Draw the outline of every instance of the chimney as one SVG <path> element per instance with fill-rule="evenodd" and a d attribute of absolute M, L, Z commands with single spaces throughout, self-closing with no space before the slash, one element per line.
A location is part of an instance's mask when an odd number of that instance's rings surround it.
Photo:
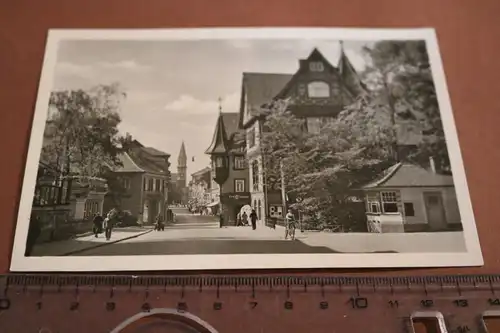
<path fill-rule="evenodd" d="M 435 161 L 434 161 L 433 157 L 429 157 L 429 162 L 431 171 L 434 173 L 436 173 Z"/>
<path fill-rule="evenodd" d="M 306 67 L 307 65 L 307 61 L 306 59 L 303 59 L 299 60 L 299 68 L 301 69 Z"/>

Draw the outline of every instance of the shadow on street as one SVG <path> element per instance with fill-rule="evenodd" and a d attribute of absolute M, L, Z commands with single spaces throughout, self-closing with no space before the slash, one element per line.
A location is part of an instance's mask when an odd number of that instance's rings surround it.
<path fill-rule="evenodd" d="M 95 249 L 90 249 L 74 255 L 79 256 L 96 256 L 119 255 L 184 255 L 207 254 L 255 254 L 314 253 L 339 253 L 327 247 L 316 247 L 310 246 L 298 240 L 293 241 L 277 240 L 234 240 L 217 238 L 206 240 L 201 239 L 193 240 L 170 240 L 162 242 L 117 243 Z"/>

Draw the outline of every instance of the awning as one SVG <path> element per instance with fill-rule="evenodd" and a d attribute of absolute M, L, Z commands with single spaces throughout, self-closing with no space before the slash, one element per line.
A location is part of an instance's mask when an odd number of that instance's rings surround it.
<path fill-rule="evenodd" d="M 219 202 L 213 202 L 205 206 L 209 208 L 212 207 L 219 205 Z"/>

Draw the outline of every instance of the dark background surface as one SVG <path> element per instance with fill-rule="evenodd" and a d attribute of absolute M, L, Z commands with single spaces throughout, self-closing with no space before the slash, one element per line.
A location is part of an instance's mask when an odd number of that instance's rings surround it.
<path fill-rule="evenodd" d="M 180 1 L 154 0 L 131 1 L 127 0 L 86 0 L 81 2 L 60 0 L 0 0 L 0 152 L 2 157 L 0 165 L 0 273 L 8 272 L 26 153 L 44 52 L 47 30 L 51 28 L 158 28 L 181 27 L 253 27 L 257 26 L 294 27 L 435 27 L 437 32 L 474 210 L 485 262 L 484 267 L 404 270 L 400 269 L 369 270 L 349 269 L 320 271 L 325 272 L 372 274 L 443 274 L 500 273 L 500 140 L 499 134 L 500 114 L 500 64 L 498 55 L 500 51 L 500 1 L 442 0 L 364 0 L 335 1 L 329 0 L 285 0 L 281 1 L 261 0 L 184 0 Z"/>

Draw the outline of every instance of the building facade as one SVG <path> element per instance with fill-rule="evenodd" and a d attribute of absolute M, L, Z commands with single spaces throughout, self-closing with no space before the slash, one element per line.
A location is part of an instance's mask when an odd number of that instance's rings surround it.
<path fill-rule="evenodd" d="M 210 145 L 206 151 L 211 157 L 212 164 L 211 169 L 211 178 L 218 184 L 219 194 L 219 211 L 222 216 L 225 225 L 235 225 L 238 214 L 243 206 L 250 204 L 250 192 L 248 175 L 248 166 L 245 155 L 245 142 L 244 133 L 238 130 L 239 113 L 222 113 L 221 111 L 217 120 L 212 141 Z"/>
<path fill-rule="evenodd" d="M 419 166 L 406 163 L 398 163 L 384 172 L 382 176 L 364 186 L 367 219 L 369 231 L 382 233 L 389 232 L 412 232 L 447 231 L 462 230 L 460 213 L 452 175 L 438 174 L 434 168 L 426 169 Z"/>
<path fill-rule="evenodd" d="M 170 155 L 161 151 L 150 147 L 146 147 L 137 141 L 133 141 L 128 148 L 126 153 L 120 155 L 122 166 L 114 170 L 118 181 L 121 185 L 120 193 L 109 193 L 106 198 L 105 203 L 105 213 L 118 205 L 121 210 L 130 212 L 140 223 L 149 224 L 153 224 L 157 216 L 166 217 L 168 206 L 168 190 L 170 182 L 170 177 L 169 168 L 170 164 L 169 159 Z"/>
<path fill-rule="evenodd" d="M 249 165 L 250 193 L 252 206 L 256 211 L 260 221 L 264 220 L 268 217 L 283 218 L 285 213 L 284 201 L 280 186 L 270 186 L 265 174 L 265 156 L 260 149 L 260 139 L 262 134 L 264 119 L 261 115 L 267 110 L 274 100 L 289 100 L 288 108 L 296 116 L 305 120 L 306 130 L 312 133 L 318 132 L 322 124 L 336 118 L 339 113 L 348 105 L 352 103 L 366 92 L 366 88 L 342 49 L 338 66 L 334 66 L 315 48 L 307 58 L 299 60 L 298 72 L 291 74 L 243 73 L 239 126 L 246 131 L 246 155 Z"/>

